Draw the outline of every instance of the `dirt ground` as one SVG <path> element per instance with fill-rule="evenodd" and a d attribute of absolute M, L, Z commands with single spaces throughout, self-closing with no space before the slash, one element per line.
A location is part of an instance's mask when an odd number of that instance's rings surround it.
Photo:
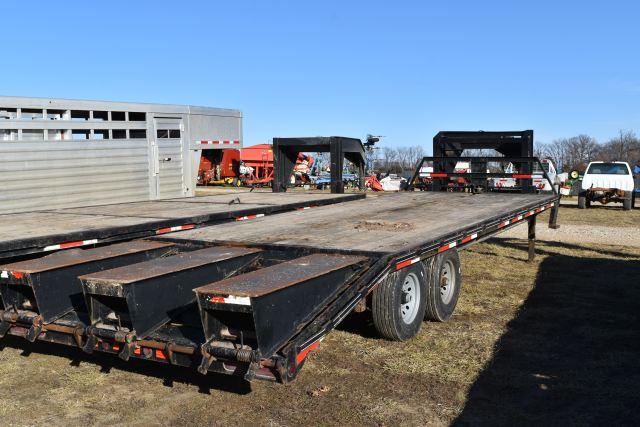
<path fill-rule="evenodd" d="M 115 423 L 137 425 L 235 425 L 364 424 L 368 425 L 569 424 L 636 424 L 640 411 L 638 389 L 640 375 L 640 248 L 629 246 L 573 242 L 547 240 L 539 243 L 536 262 L 526 263 L 525 229 L 477 245 L 462 253 L 464 284 L 456 314 L 449 323 L 424 323 L 419 335 L 405 344 L 378 339 L 367 315 L 352 315 L 313 352 L 296 382 L 286 385 L 259 382 L 248 384 L 236 379 L 211 375 L 205 377 L 190 371 L 142 362 L 124 363 L 113 357 L 87 357 L 75 349 L 27 342 L 9 337 L 0 342 L 0 418 L 2 425 L 102 425 Z M 601 224 L 603 211 L 592 209 L 573 213 L 567 209 L 560 212 L 561 224 Z M 607 213 L 607 223 L 640 241 L 636 220 Z"/>

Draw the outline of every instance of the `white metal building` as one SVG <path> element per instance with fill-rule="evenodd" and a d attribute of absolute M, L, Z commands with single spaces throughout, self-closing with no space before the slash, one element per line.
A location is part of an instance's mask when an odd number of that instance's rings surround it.
<path fill-rule="evenodd" d="M 6 213 L 193 196 L 201 149 L 240 148 L 242 139 L 242 115 L 238 110 L 172 105 L 14 97 L 0 97 L 0 213 Z"/>

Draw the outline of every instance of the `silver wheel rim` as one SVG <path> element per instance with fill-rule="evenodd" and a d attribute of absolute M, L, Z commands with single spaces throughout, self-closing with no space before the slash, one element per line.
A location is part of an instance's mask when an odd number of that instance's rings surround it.
<path fill-rule="evenodd" d="M 419 280 L 415 273 L 409 273 L 405 278 L 402 287 L 402 291 L 400 311 L 403 322 L 407 324 L 411 324 L 417 316 L 420 298 L 420 293 Z"/>
<path fill-rule="evenodd" d="M 453 298 L 456 280 L 456 274 L 455 267 L 451 261 L 446 261 L 441 270 L 440 281 L 440 293 L 441 301 L 445 304 L 449 304 Z"/>

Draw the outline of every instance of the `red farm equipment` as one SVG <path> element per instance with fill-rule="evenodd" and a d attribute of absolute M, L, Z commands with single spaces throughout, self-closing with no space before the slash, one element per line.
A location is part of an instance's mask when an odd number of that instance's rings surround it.
<path fill-rule="evenodd" d="M 256 186 L 271 185 L 274 172 L 274 160 L 272 146 L 268 144 L 259 144 L 239 149 L 203 150 L 199 165 L 198 180 L 198 185 L 211 185 Z M 292 176 L 292 183 L 304 183 L 309 182 L 309 173 L 314 161 L 313 157 L 300 152 Z"/>

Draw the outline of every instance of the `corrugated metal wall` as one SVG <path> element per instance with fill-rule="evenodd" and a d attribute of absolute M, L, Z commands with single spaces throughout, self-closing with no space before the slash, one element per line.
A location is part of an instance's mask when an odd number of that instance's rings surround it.
<path fill-rule="evenodd" d="M 43 141 L 33 142 L 11 141 L 0 141 L 0 213 L 18 212 L 28 210 L 53 209 L 70 206 L 83 206 L 149 199 L 149 172 L 148 145 L 146 139 L 132 140 L 92 141 Z"/>
<path fill-rule="evenodd" d="M 31 211 L 191 196 L 194 192 L 199 156 L 191 155 L 200 152 L 189 143 L 201 139 L 241 139 L 242 119 L 239 111 L 189 106 L 10 97 L 0 97 L 0 214 Z M 189 119 L 193 114 L 198 117 L 192 125 Z"/>

